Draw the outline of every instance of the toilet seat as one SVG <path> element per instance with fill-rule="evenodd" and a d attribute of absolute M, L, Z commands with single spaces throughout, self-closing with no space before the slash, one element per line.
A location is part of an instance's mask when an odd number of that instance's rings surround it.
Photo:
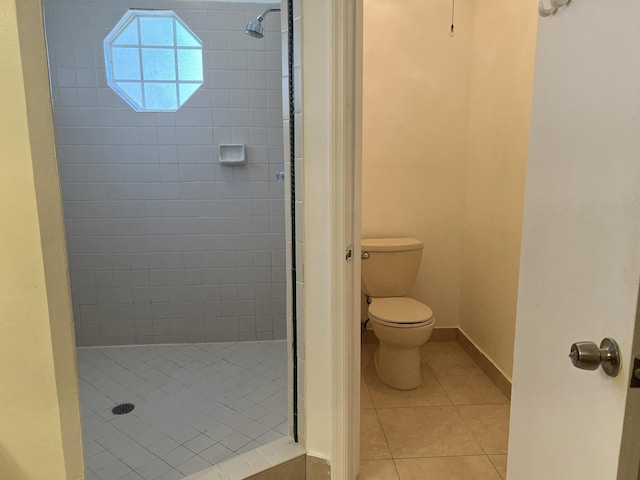
<path fill-rule="evenodd" d="M 433 312 L 428 306 L 414 299 L 407 297 L 388 297 L 384 298 L 374 298 L 369 306 L 369 316 L 372 321 L 379 324 L 395 328 L 410 328 L 423 327 L 433 323 Z"/>

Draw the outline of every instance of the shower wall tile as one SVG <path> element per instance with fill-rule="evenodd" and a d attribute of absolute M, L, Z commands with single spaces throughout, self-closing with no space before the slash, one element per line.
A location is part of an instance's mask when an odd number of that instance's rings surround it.
<path fill-rule="evenodd" d="M 285 218 L 284 183 L 275 180 L 275 170 L 283 170 L 282 83 L 281 27 L 277 14 L 266 17 L 267 34 L 262 41 L 245 36 L 243 27 L 265 8 L 265 4 L 163 0 L 93 2 L 89 10 L 85 0 L 44 0 L 45 16 L 60 170 L 62 186 L 77 343 L 83 345 L 256 340 L 285 338 L 286 331 Z M 205 84 L 175 113 L 136 113 L 106 85 L 102 40 L 128 8 L 173 8 L 202 40 Z M 232 168 L 217 164 L 219 143 L 246 143 L 249 164 Z"/>

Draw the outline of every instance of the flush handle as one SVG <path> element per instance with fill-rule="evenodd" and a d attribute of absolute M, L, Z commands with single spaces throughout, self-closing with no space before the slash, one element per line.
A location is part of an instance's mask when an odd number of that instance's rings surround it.
<path fill-rule="evenodd" d="M 609 338 L 604 338 L 599 347 L 593 342 L 577 342 L 572 344 L 569 356 L 574 366 L 581 369 L 590 370 L 595 370 L 601 366 L 607 375 L 614 377 L 619 374 L 621 367 L 621 359 L 619 347 L 613 339 Z"/>

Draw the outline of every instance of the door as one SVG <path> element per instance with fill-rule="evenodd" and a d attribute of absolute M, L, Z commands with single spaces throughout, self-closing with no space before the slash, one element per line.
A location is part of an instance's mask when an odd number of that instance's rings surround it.
<path fill-rule="evenodd" d="M 636 0 L 609 2 L 575 0 L 550 17 L 540 19 L 539 26 L 524 218 L 516 336 L 508 474 L 511 480 L 550 480 L 568 478 L 615 479 L 620 465 L 620 479 L 637 479 L 638 464 L 627 452 L 619 458 L 628 389 L 640 270 L 640 28 L 640 3 Z M 623 370 L 617 378 L 607 377 L 602 370 L 586 371 L 575 369 L 567 356 L 572 342 L 586 340 L 600 342 L 605 336 L 618 340 L 623 356 Z"/>

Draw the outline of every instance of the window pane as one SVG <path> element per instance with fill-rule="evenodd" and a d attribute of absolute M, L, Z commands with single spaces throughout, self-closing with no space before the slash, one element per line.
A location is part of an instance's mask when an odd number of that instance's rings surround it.
<path fill-rule="evenodd" d="M 189 84 L 182 83 L 179 84 L 180 102 L 180 106 L 186 102 L 189 98 L 200 86 L 200 84 Z"/>
<path fill-rule="evenodd" d="M 143 68 L 144 78 L 146 80 L 176 80 L 174 49 L 157 49 L 142 49 Z"/>
<path fill-rule="evenodd" d="M 145 109 L 152 110 L 176 110 L 178 107 L 177 103 L 176 86 L 174 83 L 164 84 L 146 83 L 144 84 L 145 98 Z"/>
<path fill-rule="evenodd" d="M 136 111 L 142 107 L 142 88 L 141 83 L 137 82 L 118 82 L 117 84 L 137 105 Z"/>
<path fill-rule="evenodd" d="M 113 74 L 115 80 L 140 80 L 140 75 L 139 54 L 137 48 L 112 47 L 112 52 Z"/>
<path fill-rule="evenodd" d="M 140 17 L 141 41 L 142 45 L 167 46 L 173 46 L 174 44 L 173 27 L 174 19 L 171 17 Z"/>
<path fill-rule="evenodd" d="M 178 46 L 199 46 L 201 45 L 199 41 L 178 22 L 176 22 L 176 37 Z"/>
<path fill-rule="evenodd" d="M 175 111 L 194 94 L 203 83 L 202 42 L 171 10 L 160 10 L 152 11 L 130 9 L 107 36 L 104 40 L 107 84 L 136 111 Z"/>
<path fill-rule="evenodd" d="M 202 81 L 203 77 L 202 54 L 200 50 L 188 50 L 180 49 L 178 52 L 178 64 L 179 78 L 180 80 L 195 81 Z"/>
<path fill-rule="evenodd" d="M 138 45 L 138 31 L 137 22 L 135 18 L 134 18 L 123 31 L 117 36 L 113 42 L 114 45 L 120 45 L 124 44 L 131 45 Z"/>

